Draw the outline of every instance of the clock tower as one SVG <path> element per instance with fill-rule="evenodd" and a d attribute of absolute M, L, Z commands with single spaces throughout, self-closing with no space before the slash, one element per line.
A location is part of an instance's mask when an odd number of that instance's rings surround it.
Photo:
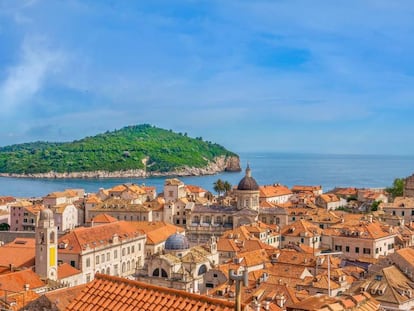
<path fill-rule="evenodd" d="M 52 210 L 46 208 L 40 212 L 39 220 L 35 230 L 36 247 L 35 268 L 35 272 L 43 279 L 49 279 L 55 281 L 57 280 L 57 228 L 54 224 L 54 218 Z"/>

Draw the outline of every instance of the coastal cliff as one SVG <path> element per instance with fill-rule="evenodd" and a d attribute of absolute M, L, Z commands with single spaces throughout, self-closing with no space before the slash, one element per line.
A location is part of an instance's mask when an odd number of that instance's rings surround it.
<path fill-rule="evenodd" d="M 159 177 L 162 176 L 194 176 L 211 175 L 225 171 L 232 172 L 237 172 L 241 171 L 240 160 L 238 156 L 219 156 L 208 162 L 207 166 L 199 168 L 200 167 L 192 167 L 186 166 L 167 172 L 148 171 L 145 169 L 133 169 L 114 171 L 107 171 L 103 170 L 79 172 L 56 172 L 52 171 L 44 173 L 29 173 L 25 174 L 9 173 L 0 173 L 0 177 L 31 178 L 60 179 L 69 178 L 143 178 L 155 176 Z"/>

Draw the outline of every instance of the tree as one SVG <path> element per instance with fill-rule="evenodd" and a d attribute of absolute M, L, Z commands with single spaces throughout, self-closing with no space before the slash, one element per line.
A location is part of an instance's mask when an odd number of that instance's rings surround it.
<path fill-rule="evenodd" d="M 395 178 L 392 186 L 385 189 L 391 196 L 394 200 L 394 198 L 399 196 L 403 196 L 404 183 L 404 179 L 402 178 Z"/>
<path fill-rule="evenodd" d="M 377 211 L 379 206 L 382 202 L 381 200 L 377 201 L 374 201 L 371 206 L 371 211 Z"/>
<path fill-rule="evenodd" d="M 225 192 L 226 192 L 226 194 L 231 190 L 232 186 L 228 181 L 224 181 L 223 187 Z"/>
<path fill-rule="evenodd" d="M 213 183 L 213 187 L 214 191 L 218 193 L 219 197 L 221 193 L 225 191 L 224 184 L 224 182 L 220 179 L 217 180 L 217 181 Z"/>

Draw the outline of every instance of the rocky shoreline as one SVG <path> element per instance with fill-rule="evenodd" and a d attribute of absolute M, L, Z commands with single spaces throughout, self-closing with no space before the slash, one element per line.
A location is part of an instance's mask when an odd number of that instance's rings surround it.
<path fill-rule="evenodd" d="M 201 168 L 191 167 L 186 166 L 180 169 L 168 172 L 149 172 L 144 169 L 134 169 L 119 171 L 101 171 L 75 172 L 67 172 L 61 173 L 52 171 L 45 173 L 26 174 L 4 173 L 0 173 L 0 177 L 29 178 L 49 179 L 92 178 L 138 178 L 170 176 L 192 176 L 213 175 L 224 171 L 233 172 L 241 171 L 240 163 L 240 159 L 234 156 L 230 157 L 220 156 L 222 157 L 217 157 L 205 167 Z"/>

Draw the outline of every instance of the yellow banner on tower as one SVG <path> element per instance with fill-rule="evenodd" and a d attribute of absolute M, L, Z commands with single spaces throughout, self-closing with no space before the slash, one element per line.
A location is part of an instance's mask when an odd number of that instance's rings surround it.
<path fill-rule="evenodd" d="M 50 247 L 49 254 L 50 254 L 49 263 L 50 267 L 55 266 L 56 264 L 56 248 L 54 247 Z"/>

